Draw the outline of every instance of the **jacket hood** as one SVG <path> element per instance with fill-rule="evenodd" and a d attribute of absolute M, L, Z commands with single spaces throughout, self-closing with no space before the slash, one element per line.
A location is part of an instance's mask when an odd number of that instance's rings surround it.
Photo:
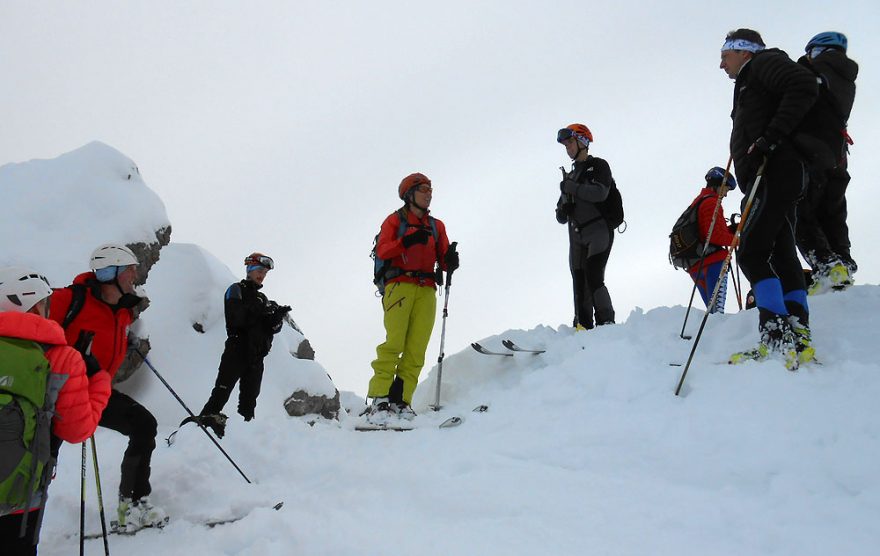
<path fill-rule="evenodd" d="M 64 332 L 60 325 L 56 322 L 31 313 L 0 312 L 0 336 L 30 340 L 49 345 L 66 345 L 66 340 Z"/>

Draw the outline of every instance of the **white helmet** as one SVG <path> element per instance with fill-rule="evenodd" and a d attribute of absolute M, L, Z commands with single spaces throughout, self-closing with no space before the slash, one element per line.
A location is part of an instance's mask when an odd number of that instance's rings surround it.
<path fill-rule="evenodd" d="M 22 267 L 7 267 L 0 269 L 0 312 L 26 312 L 39 302 L 52 294 L 52 289 L 45 277 L 30 269 Z"/>
<path fill-rule="evenodd" d="M 128 248 L 123 245 L 115 244 L 104 244 L 95 249 L 92 254 L 90 260 L 90 268 L 94 271 L 112 266 L 122 266 L 137 265 L 138 261 L 133 252 Z"/>

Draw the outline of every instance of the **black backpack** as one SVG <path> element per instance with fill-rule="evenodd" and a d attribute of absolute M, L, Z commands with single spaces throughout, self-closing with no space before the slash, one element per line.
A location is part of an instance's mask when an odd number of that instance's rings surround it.
<path fill-rule="evenodd" d="M 706 238 L 700 236 L 698 217 L 699 213 L 699 208 L 703 201 L 715 197 L 710 194 L 701 198 L 694 204 L 686 209 L 676 221 L 669 236 L 670 240 L 669 259 L 670 263 L 676 268 L 688 269 L 699 263 L 701 256 L 701 251 Z M 721 250 L 721 247 L 709 243 L 705 256 Z"/>
<path fill-rule="evenodd" d="M 622 198 L 619 190 L 616 185 L 616 182 L 612 179 L 608 196 L 605 200 L 595 204 L 602 216 L 611 228 L 616 229 L 624 222 L 624 212 Z"/>

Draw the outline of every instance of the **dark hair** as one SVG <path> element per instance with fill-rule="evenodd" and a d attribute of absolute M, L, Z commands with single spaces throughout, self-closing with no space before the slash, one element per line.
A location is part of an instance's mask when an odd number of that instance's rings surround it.
<path fill-rule="evenodd" d="M 725 40 L 730 40 L 741 39 L 756 43 L 763 47 L 766 46 L 759 32 L 749 29 L 741 28 L 729 32 L 727 35 Z"/>

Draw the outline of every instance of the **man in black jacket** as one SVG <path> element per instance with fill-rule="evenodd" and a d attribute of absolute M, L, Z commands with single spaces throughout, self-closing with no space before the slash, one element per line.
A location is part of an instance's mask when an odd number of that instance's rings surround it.
<path fill-rule="evenodd" d="M 807 194 L 798 206 L 797 238 L 798 248 L 812 269 L 812 284 L 809 290 L 810 295 L 820 293 L 829 288 L 841 289 L 850 285 L 857 266 L 850 254 L 849 232 L 846 221 L 847 216 L 846 191 L 850 178 L 847 168 L 848 144 L 853 143 L 847 132 L 847 124 L 854 101 L 856 89 L 855 80 L 858 74 L 858 64 L 847 57 L 847 37 L 839 32 L 822 32 L 810 39 L 805 48 L 806 54 L 799 59 L 798 63 L 811 70 L 819 81 L 819 97 L 800 128 L 813 144 L 810 168 L 810 183 Z"/>
<path fill-rule="evenodd" d="M 755 185 L 762 165 L 761 180 L 741 235 L 739 249 L 739 262 L 755 293 L 759 314 L 760 344 L 754 349 L 731 355 L 730 363 L 764 359 L 774 352 L 783 355 L 787 369 L 795 370 L 798 365 L 813 359 L 808 322 L 807 291 L 796 248 L 795 231 L 797 202 L 804 193 L 807 177 L 803 160 L 792 144 L 792 136 L 815 101 L 818 87 L 812 73 L 795 63 L 780 49 L 767 49 L 759 33 L 748 28 L 729 32 L 722 48 L 720 67 L 735 81 L 730 146 L 740 187 L 747 195 Z"/>
<path fill-rule="evenodd" d="M 565 174 L 560 186 L 561 194 L 557 203 L 556 217 L 559 224 L 568 224 L 570 249 L 569 254 L 570 271 L 572 275 L 575 312 L 574 326 L 579 330 L 591 329 L 594 325 L 594 310 L 596 325 L 614 324 L 615 315 L 612 301 L 605 283 L 605 271 L 614 239 L 614 228 L 605 218 L 598 205 L 609 197 L 614 183 L 609 164 L 605 160 L 589 155 L 589 146 L 594 138 L 586 125 L 575 123 L 559 130 L 557 134 L 557 142 L 565 146 L 567 154 L 572 160 L 572 171 Z"/>
<path fill-rule="evenodd" d="M 260 253 L 253 253 L 245 259 L 247 278 L 231 285 L 226 291 L 224 304 L 226 325 L 228 338 L 222 355 L 217 378 L 210 397 L 201 412 L 198 421 L 205 426 L 210 426 L 218 437 L 224 437 L 227 417 L 221 411 L 229 398 L 233 387 L 240 378 L 238 412 L 247 421 L 253 419 L 257 398 L 259 394 L 263 372 L 263 359 L 270 351 L 274 334 L 280 332 L 285 314 L 292 309 L 288 306 L 280 306 L 259 291 L 267 274 L 274 266 L 273 259 Z"/>

